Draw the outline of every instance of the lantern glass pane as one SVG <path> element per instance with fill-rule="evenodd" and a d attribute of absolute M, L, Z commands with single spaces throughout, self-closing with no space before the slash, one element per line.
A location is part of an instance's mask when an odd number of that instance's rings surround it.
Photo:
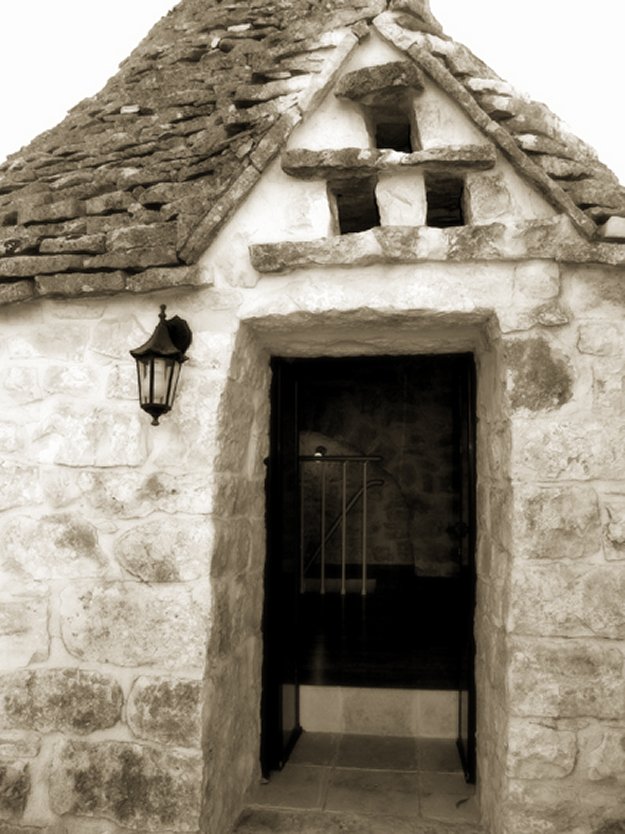
<path fill-rule="evenodd" d="M 173 402 L 175 397 L 180 376 L 181 369 L 182 365 L 178 362 L 174 362 L 173 365 L 170 378 L 170 388 L 167 401 L 170 408 L 173 404 Z"/>
<path fill-rule="evenodd" d="M 159 357 L 154 359 L 154 373 L 152 403 L 157 404 L 168 404 L 168 395 L 170 377 L 175 363 L 171 360 Z"/>
<path fill-rule="evenodd" d="M 142 404 L 148 403 L 150 400 L 150 371 L 151 361 L 139 361 L 138 359 L 137 364 L 138 378 L 140 402 Z"/>

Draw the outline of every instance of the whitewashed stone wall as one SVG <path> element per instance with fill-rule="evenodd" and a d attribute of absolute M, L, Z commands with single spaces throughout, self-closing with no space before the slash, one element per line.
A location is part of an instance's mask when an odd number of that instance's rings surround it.
<path fill-rule="evenodd" d="M 448 263 L 445 230 L 429 229 L 430 262 L 389 264 L 378 254 L 354 267 L 339 263 L 262 276 L 250 264 L 249 243 L 309 240 L 328 235 L 332 219 L 324 183 L 290 180 L 276 161 L 201 261 L 205 287 L 129 298 L 34 302 L 0 308 L 0 817 L 11 832 L 227 832 L 258 775 L 262 584 L 265 555 L 263 459 L 268 451 L 269 357 L 475 352 L 478 375 L 478 595 L 476 615 L 479 785 L 485 828 L 491 834 L 616 834 L 625 825 L 625 693 L 623 667 L 625 660 L 625 465 L 623 319 L 625 270 L 568 266 L 541 256 L 524 261 L 522 246 L 497 257 L 486 230 Z M 162 302 L 189 321 L 195 335 L 175 411 L 155 430 L 137 406 L 131 349 L 146 340 Z M 470 223 L 547 221 L 553 211 L 499 156 L 494 171 L 469 176 Z M 429 87 L 419 101 L 423 146 L 484 141 L 445 98 Z M 291 148 L 318 147 L 318 133 L 332 118 L 339 148 L 369 141 L 351 106 L 329 97 L 315 117 L 293 134 Z M 406 189 L 380 188 L 386 221 L 397 224 Z M 345 69 L 394 59 L 396 53 L 364 53 Z M 548 243 L 549 225 L 527 232 Z M 419 206 L 410 206 L 409 225 L 420 223 Z M 558 221 L 557 233 L 575 235 L 568 224 Z"/>

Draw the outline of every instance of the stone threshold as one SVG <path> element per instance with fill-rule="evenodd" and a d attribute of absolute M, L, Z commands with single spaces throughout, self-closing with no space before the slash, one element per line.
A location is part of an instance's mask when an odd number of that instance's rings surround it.
<path fill-rule="evenodd" d="M 592 263 L 625 266 L 625 249 L 617 244 L 597 244 L 585 241 L 573 231 L 567 217 L 557 217 L 508 225 L 498 223 L 447 228 L 392 226 L 375 227 L 366 231 L 307 241 L 293 241 L 251 245 L 249 249 L 252 266 L 261 274 L 281 273 L 296 269 L 333 266 L 363 266 L 375 264 L 412 264 L 425 262 L 518 261 L 540 259 L 572 263 Z"/>
<path fill-rule="evenodd" d="M 234 830 L 234 834 L 268 834 L 272 832 L 279 834 L 392 834 L 451 834 L 486 834 L 481 826 L 468 823 L 446 823 L 433 820 L 413 819 L 391 815 L 386 816 L 357 814 L 341 812 L 284 810 L 250 808 L 243 812 Z"/>
<path fill-rule="evenodd" d="M 293 149 L 285 152 L 282 156 L 282 169 L 289 175 L 303 179 L 317 179 L 367 177 L 383 172 L 392 173 L 408 168 L 419 168 L 429 172 L 443 172 L 448 173 L 491 169 L 496 165 L 497 158 L 494 145 L 458 145 L 437 147 L 407 153 L 390 149 L 354 148 L 313 150 L 303 149 Z"/>

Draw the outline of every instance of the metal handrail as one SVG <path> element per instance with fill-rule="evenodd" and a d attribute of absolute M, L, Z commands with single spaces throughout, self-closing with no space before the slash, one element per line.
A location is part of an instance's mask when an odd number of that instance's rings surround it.
<path fill-rule="evenodd" d="M 326 589 L 325 572 L 326 564 L 325 551 L 326 543 L 336 530 L 341 526 L 341 594 L 345 595 L 347 588 L 346 574 L 347 560 L 347 516 L 362 496 L 362 511 L 363 517 L 361 541 L 361 561 L 362 567 L 361 592 L 364 597 L 367 593 L 367 490 L 370 485 L 384 484 L 384 480 L 378 479 L 368 480 L 367 473 L 369 463 L 382 461 L 381 456 L 351 455 L 327 455 L 324 447 L 320 446 L 314 455 L 303 455 L 299 457 L 300 464 L 312 462 L 321 465 L 321 489 L 320 544 L 310 560 L 305 565 L 303 524 L 304 516 L 304 477 L 300 476 L 300 530 L 300 592 L 305 593 L 305 574 L 320 554 L 321 558 L 320 591 L 323 595 Z M 332 524 L 330 530 L 326 533 L 326 468 L 325 463 L 341 463 L 341 512 Z M 362 474 L 362 485 L 348 502 L 347 497 L 347 469 L 349 463 L 359 463 Z"/>
<path fill-rule="evenodd" d="M 325 537 L 325 545 L 340 526 L 342 520 L 343 514 L 339 512 L 334 521 L 327 530 Z M 346 507 L 346 513 L 349 513 L 363 494 L 365 490 L 364 485 L 356 491 L 349 500 Z M 320 543 L 319 545 L 304 567 L 304 575 L 305 575 L 321 553 L 322 547 Z M 372 479 L 367 482 L 367 488 L 374 486 L 381 486 L 385 483 L 383 479 Z"/>

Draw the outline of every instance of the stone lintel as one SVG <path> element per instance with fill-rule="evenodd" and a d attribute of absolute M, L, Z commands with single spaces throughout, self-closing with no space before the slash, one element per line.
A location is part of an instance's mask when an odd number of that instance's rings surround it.
<path fill-rule="evenodd" d="M 492 169 L 496 163 L 496 153 L 494 147 L 490 145 L 458 145 L 438 147 L 408 153 L 387 149 L 361 149 L 357 148 L 313 150 L 295 149 L 285 152 L 282 157 L 282 168 L 287 174 L 304 179 L 318 179 L 370 177 L 379 172 L 396 172 L 404 168 L 421 168 L 427 171 L 456 172 Z"/>
<path fill-rule="evenodd" d="M 260 273 L 281 273 L 296 269 L 323 266 L 362 266 L 376 263 L 401 264 L 426 262 L 501 261 L 522 261 L 528 259 L 544 259 L 570 263 L 598 263 L 625 266 L 625 253 L 622 246 L 610 244 L 591 244 L 571 234 L 570 227 L 565 218 L 556 217 L 506 226 L 501 223 L 456 227 L 443 229 L 424 226 L 378 227 L 362 232 L 310 241 L 256 244 L 249 247 L 252 265 Z"/>
<path fill-rule="evenodd" d="M 369 67 L 361 68 L 345 75 L 339 82 L 335 91 L 337 97 L 345 98 L 369 105 L 379 103 L 384 104 L 395 94 L 410 90 L 416 92 L 423 92 L 424 84 L 422 73 L 412 61 L 396 61 Z"/>

